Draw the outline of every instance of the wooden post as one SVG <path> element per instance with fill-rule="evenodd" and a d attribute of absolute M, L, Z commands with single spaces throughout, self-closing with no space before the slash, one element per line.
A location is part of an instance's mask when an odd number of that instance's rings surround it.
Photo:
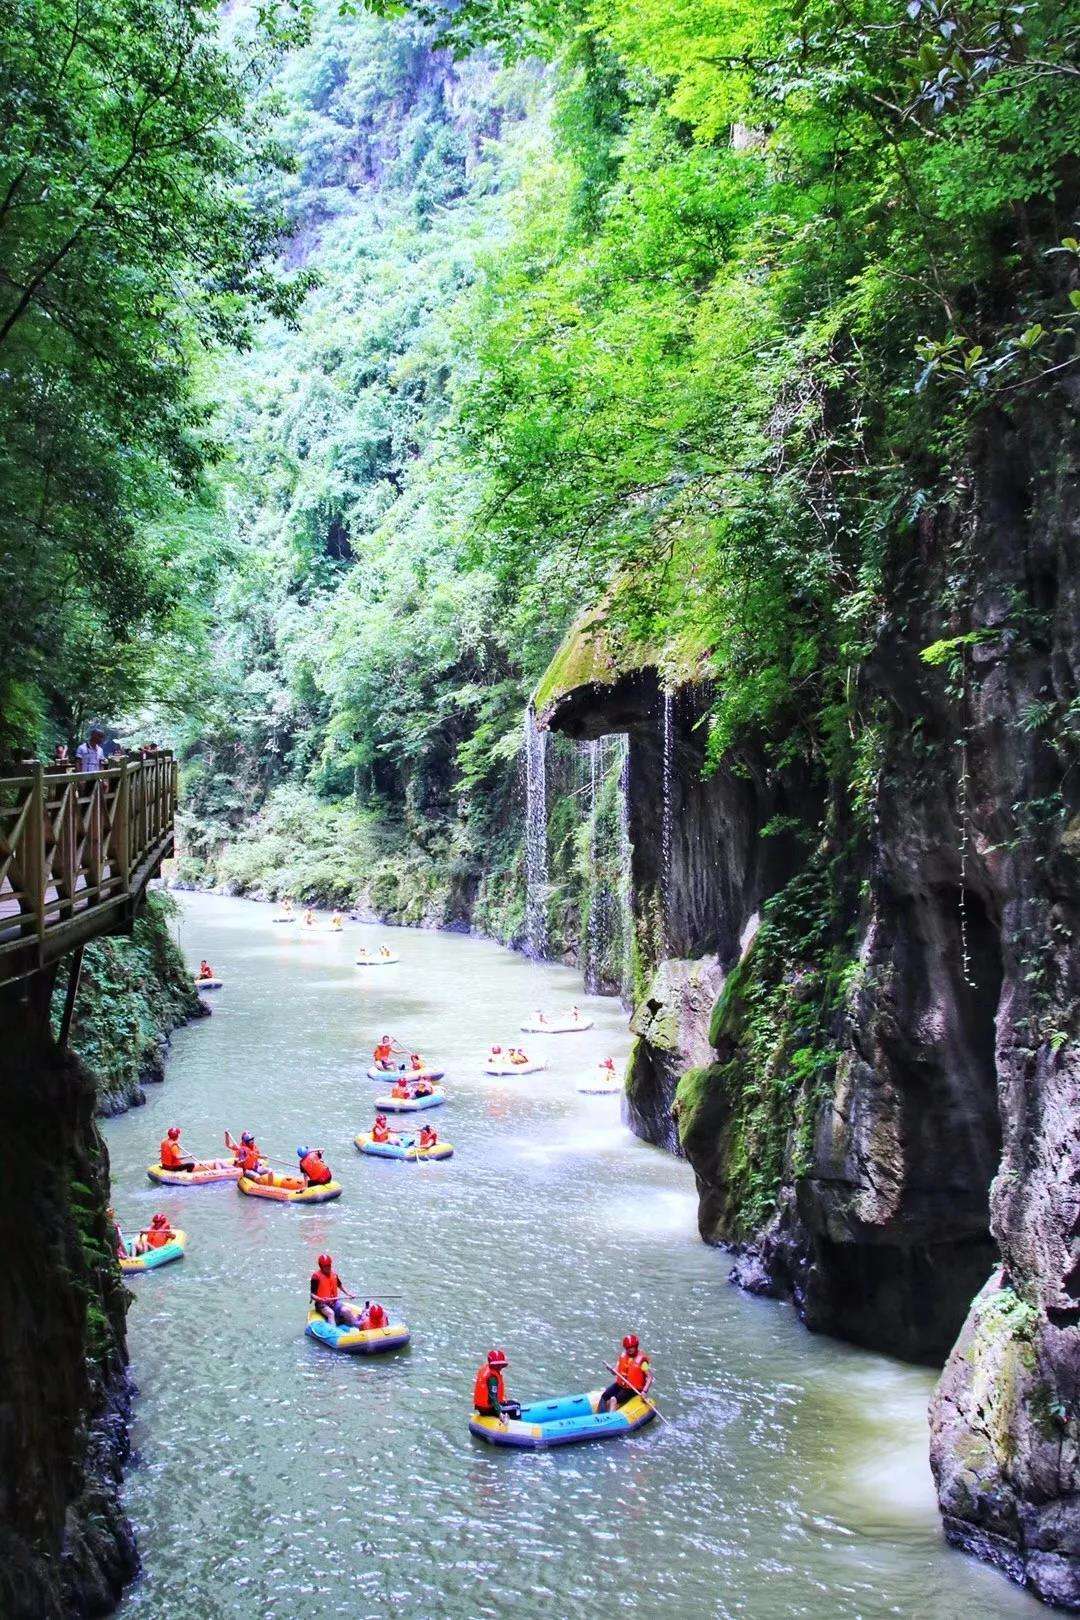
<path fill-rule="evenodd" d="M 62 1050 L 67 1048 L 73 1015 L 79 990 L 84 953 L 84 946 L 79 944 L 71 954 L 65 998 L 58 1038 L 58 1044 Z"/>
<path fill-rule="evenodd" d="M 22 863 L 25 896 L 33 908 L 32 929 L 37 938 L 40 964 L 42 958 L 45 926 L 45 811 L 44 768 L 41 762 L 35 761 L 30 765 L 31 785 L 29 806 L 23 832 L 25 853 Z"/>
<path fill-rule="evenodd" d="M 131 868 L 129 815 L 130 811 L 129 764 L 125 758 L 121 763 L 112 823 L 112 853 L 110 865 L 119 871 L 121 893 L 126 895 L 129 889 Z"/>

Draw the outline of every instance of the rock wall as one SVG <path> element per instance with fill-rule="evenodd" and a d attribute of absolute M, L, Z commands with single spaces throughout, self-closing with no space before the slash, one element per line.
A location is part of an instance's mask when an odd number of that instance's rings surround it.
<path fill-rule="evenodd" d="M 124 1328 L 127 1295 L 116 1266 L 107 1216 L 109 1160 L 94 1120 L 94 1083 L 76 1058 L 59 1053 L 48 1031 L 26 1006 L 9 997 L 2 1006 L 4 1038 L 0 1045 L 0 1134 L 5 1146 L 5 1167 L 0 1186 L 0 1612 L 9 1620 L 54 1620 L 60 1616 L 108 1614 L 136 1566 L 134 1540 L 119 1501 L 120 1476 L 127 1449 L 128 1388 Z"/>
<path fill-rule="evenodd" d="M 116 1263 L 110 1203 L 108 1154 L 95 1119 L 145 1101 L 140 1084 L 163 1078 L 168 1032 L 189 1017 L 206 1013 L 169 931 L 170 901 L 155 896 L 137 921 L 131 939 L 102 939 L 88 947 L 69 1053 L 58 1049 L 53 1031 L 67 971 L 62 968 L 48 1010 L 41 982 L 8 988 L 0 999 L 0 1137 L 5 1149 L 0 1188 L 0 1615 L 5 1620 L 47 1620 L 110 1614 L 137 1565 L 134 1539 L 119 1498 L 131 1400 L 124 1332 L 129 1296 Z"/>
<path fill-rule="evenodd" d="M 1076 398 L 1063 398 L 1055 415 L 992 423 L 973 465 L 966 503 L 924 514 L 884 593 L 890 605 L 859 678 L 861 737 L 874 764 L 865 804 L 853 804 L 848 780 L 793 780 L 768 739 L 702 781 L 695 720 L 709 701 L 704 685 L 685 685 L 678 694 L 670 871 L 663 894 L 663 707 L 654 671 L 606 672 L 547 694 L 544 719 L 575 736 L 627 731 L 633 873 L 641 964 L 629 1120 L 647 1138 L 673 1146 L 672 1114 L 698 1180 L 702 1236 L 735 1248 L 734 1281 L 791 1299 L 808 1326 L 910 1358 L 947 1365 L 933 1408 L 933 1459 L 947 1535 L 1051 1601 L 1080 1610 L 1080 1058 L 1076 1043 L 1080 987 L 1080 774 L 1077 756 L 1080 503 L 1073 446 Z M 673 1022 L 677 978 L 695 957 L 720 987 L 706 1036 L 703 1004 Z"/>

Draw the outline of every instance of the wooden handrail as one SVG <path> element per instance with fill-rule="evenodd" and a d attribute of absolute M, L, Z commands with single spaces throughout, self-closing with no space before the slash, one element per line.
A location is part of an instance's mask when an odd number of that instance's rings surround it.
<path fill-rule="evenodd" d="M 173 846 L 178 765 L 169 750 L 161 750 L 144 758 L 123 760 L 93 773 L 26 760 L 9 772 L 0 770 L 0 983 L 35 972 L 95 935 L 127 925 L 149 879 Z"/>

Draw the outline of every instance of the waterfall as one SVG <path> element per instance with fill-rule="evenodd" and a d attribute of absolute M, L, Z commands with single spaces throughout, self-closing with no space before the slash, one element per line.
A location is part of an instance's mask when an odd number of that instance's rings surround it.
<path fill-rule="evenodd" d="M 598 831 L 599 785 L 601 773 L 601 741 L 594 739 L 586 743 L 589 773 L 587 809 L 588 819 L 588 918 L 584 970 L 586 992 L 595 993 L 599 987 L 601 939 L 601 890 L 598 871 Z"/>
<path fill-rule="evenodd" d="M 632 854 L 629 808 L 629 741 L 626 737 L 617 739 L 621 754 L 618 782 L 618 808 L 620 895 L 622 934 L 621 985 L 623 997 L 629 1000 L 633 993 L 633 936 L 634 930 L 633 907 Z"/>
<path fill-rule="evenodd" d="M 674 712 L 674 697 L 672 691 L 664 691 L 663 696 L 661 856 L 659 880 L 660 896 L 660 919 L 662 947 L 666 952 L 667 944 L 672 866 L 674 749 L 675 737 Z"/>
<path fill-rule="evenodd" d="M 547 839 L 547 734 L 537 728 L 532 706 L 526 709 L 524 745 L 526 799 L 525 826 L 525 864 L 526 886 L 525 909 L 525 943 L 527 954 L 539 959 L 547 955 L 549 946 L 547 918 L 547 901 L 549 882 Z"/>

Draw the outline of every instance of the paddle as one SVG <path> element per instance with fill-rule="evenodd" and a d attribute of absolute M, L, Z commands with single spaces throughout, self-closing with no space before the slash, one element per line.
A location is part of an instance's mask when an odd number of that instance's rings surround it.
<path fill-rule="evenodd" d="M 633 1391 L 654 1413 L 658 1417 L 664 1422 L 668 1421 L 655 1405 L 643 1392 L 636 1390 L 632 1384 L 612 1366 L 605 1362 L 603 1364 L 607 1370 L 613 1374 L 617 1381 Z"/>

